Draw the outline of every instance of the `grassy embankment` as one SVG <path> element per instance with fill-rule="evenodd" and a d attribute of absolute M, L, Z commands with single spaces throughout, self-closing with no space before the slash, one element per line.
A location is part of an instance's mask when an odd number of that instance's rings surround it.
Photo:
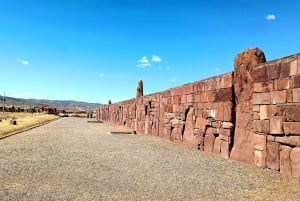
<path fill-rule="evenodd" d="M 42 124 L 55 119 L 59 117 L 57 116 L 48 114 L 38 113 L 30 114 L 32 113 L 12 113 L 6 112 L 0 114 L 0 120 L 1 118 L 0 127 L 0 137 L 7 135 L 11 133 L 27 129 L 28 128 L 33 127 L 37 125 Z M 17 124 L 15 125 L 11 125 L 10 122 L 11 118 L 15 118 Z"/>

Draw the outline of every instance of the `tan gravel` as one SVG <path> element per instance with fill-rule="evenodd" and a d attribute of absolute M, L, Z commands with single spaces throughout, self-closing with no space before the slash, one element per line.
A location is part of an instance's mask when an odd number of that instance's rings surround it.
<path fill-rule="evenodd" d="M 281 176 L 278 172 L 257 168 L 211 155 L 155 137 L 149 136 L 117 134 L 107 134 L 111 131 L 124 130 L 120 127 L 117 128 L 107 124 L 93 123 L 87 123 L 87 119 L 75 118 L 62 118 L 62 119 L 32 130 L 0 140 L 0 200 L 82 200 L 196 200 L 300 200 L 300 180 Z"/>

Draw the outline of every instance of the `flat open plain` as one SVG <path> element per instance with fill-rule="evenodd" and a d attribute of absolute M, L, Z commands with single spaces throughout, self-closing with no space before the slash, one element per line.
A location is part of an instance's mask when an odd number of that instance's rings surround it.
<path fill-rule="evenodd" d="M 300 180 L 282 176 L 277 172 L 258 168 L 225 159 L 205 153 L 155 137 L 140 135 L 108 134 L 109 131 L 116 131 L 120 129 L 107 124 L 93 123 L 87 123 L 87 119 L 73 118 L 63 118 L 43 126 L 0 140 L 0 200 L 80 200 L 173 200 L 288 200 L 300 200 Z"/>

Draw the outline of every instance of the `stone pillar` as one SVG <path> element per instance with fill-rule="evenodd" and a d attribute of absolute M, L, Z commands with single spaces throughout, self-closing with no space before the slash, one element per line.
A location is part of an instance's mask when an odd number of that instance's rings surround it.
<path fill-rule="evenodd" d="M 142 80 L 139 80 L 138 82 L 136 94 L 136 98 L 144 96 L 143 95 L 143 84 Z"/>
<path fill-rule="evenodd" d="M 265 55 L 260 49 L 256 48 L 251 48 L 242 52 L 235 57 L 234 66 L 234 78 L 235 106 L 236 113 L 235 126 L 234 138 L 232 150 L 230 156 L 231 159 L 243 162 L 254 165 L 254 133 L 252 129 L 253 125 L 253 105 L 252 101 L 253 91 L 253 85 L 254 81 L 251 75 L 252 70 L 259 64 L 266 62 Z"/>

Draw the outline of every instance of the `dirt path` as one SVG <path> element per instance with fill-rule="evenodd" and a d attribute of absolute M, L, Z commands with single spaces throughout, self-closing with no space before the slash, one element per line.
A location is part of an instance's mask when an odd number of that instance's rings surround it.
<path fill-rule="evenodd" d="M 87 123 L 86 119 L 70 118 L 64 118 L 43 126 L 5 139 L 0 140 L 0 200 L 118 200 L 229 200 L 300 200 L 300 180 L 280 176 L 277 172 L 260 169 L 224 159 L 179 145 L 156 137 L 129 135 L 112 135 L 107 133 L 117 129 L 106 124 L 92 123 Z"/>

